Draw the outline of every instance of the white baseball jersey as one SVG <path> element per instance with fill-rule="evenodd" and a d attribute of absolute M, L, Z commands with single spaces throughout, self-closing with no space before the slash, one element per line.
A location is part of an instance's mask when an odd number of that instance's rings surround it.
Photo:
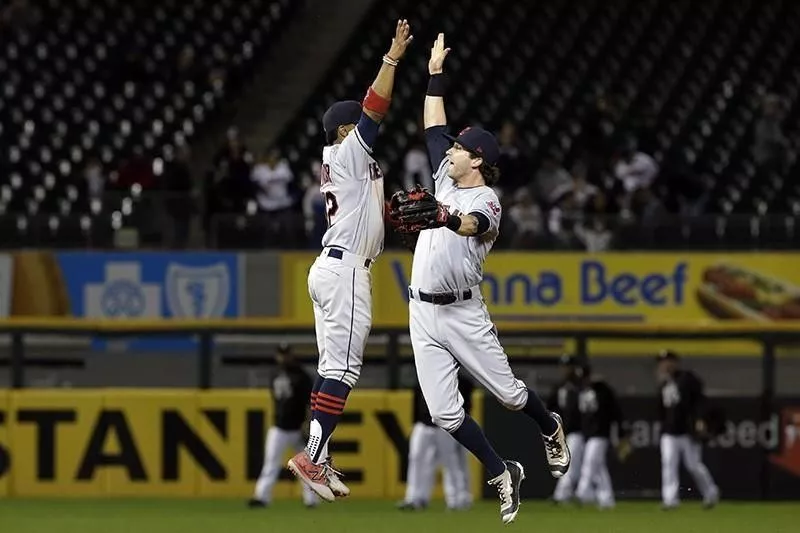
<path fill-rule="evenodd" d="M 354 254 L 374 260 L 383 251 L 384 239 L 384 182 L 382 173 L 378 165 L 371 155 L 371 151 L 355 127 L 341 143 L 324 147 L 321 174 L 321 190 L 326 206 L 326 214 L 329 226 L 322 239 L 322 245 L 337 247 Z"/>
<path fill-rule="evenodd" d="M 499 233 L 501 210 L 499 199 L 492 188 L 485 186 L 458 188 L 447 174 L 450 162 L 449 157 L 445 157 L 434 175 L 435 185 L 435 196 L 439 202 L 447 206 L 451 214 L 465 215 L 474 212 L 483 213 L 490 221 L 490 229 L 480 237 L 464 237 L 447 228 L 440 228 L 422 231 L 417 242 L 412 265 L 411 286 L 425 292 L 446 292 L 466 289 L 477 285 L 483 280 L 483 264 Z"/>

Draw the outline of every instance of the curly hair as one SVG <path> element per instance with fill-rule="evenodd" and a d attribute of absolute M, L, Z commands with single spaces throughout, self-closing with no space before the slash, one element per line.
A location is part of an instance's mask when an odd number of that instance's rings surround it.
<path fill-rule="evenodd" d="M 494 186 L 499 181 L 500 177 L 500 171 L 498 167 L 491 165 L 484 161 L 483 160 L 478 169 L 484 179 L 487 186 Z"/>

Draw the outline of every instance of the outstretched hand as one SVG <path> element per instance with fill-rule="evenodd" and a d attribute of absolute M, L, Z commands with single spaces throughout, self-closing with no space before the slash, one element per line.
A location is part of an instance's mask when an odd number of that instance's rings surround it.
<path fill-rule="evenodd" d="M 401 19 L 397 21 L 396 31 L 390 49 L 387 55 L 390 59 L 397 60 L 401 59 L 405 52 L 408 46 L 413 41 L 413 36 L 410 32 L 410 25 L 406 19 Z"/>
<path fill-rule="evenodd" d="M 444 33 L 439 33 L 438 36 L 431 49 L 431 53 L 429 63 L 429 74 L 432 75 L 442 73 L 444 60 L 451 50 L 450 48 L 445 48 L 444 37 Z"/>

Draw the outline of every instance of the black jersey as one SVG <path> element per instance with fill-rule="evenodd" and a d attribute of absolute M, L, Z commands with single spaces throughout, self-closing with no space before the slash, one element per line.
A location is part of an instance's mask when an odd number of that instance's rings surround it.
<path fill-rule="evenodd" d="M 622 416 L 621 410 L 615 392 L 605 381 L 597 380 L 586 385 L 581 389 L 578 400 L 581 417 L 581 424 L 582 432 L 587 439 L 593 437 L 610 437 L 611 426 L 615 423 L 619 424 L 621 430 Z"/>
<path fill-rule="evenodd" d="M 275 415 L 275 426 L 281 429 L 292 431 L 300 430 L 304 423 L 310 402 L 310 396 L 313 385 L 311 378 L 300 366 L 292 366 L 280 371 L 273 380 L 272 387 Z"/>
<path fill-rule="evenodd" d="M 700 415 L 705 400 L 702 381 L 691 371 L 683 370 L 677 370 L 669 380 L 661 383 L 659 390 L 659 411 L 662 433 L 672 435 L 678 435 L 693 434 L 694 426 Z"/>
<path fill-rule="evenodd" d="M 563 381 L 556 387 L 552 391 L 547 403 L 548 410 L 556 412 L 561 416 L 564 427 L 565 434 L 581 432 L 581 416 L 578 403 L 579 393 L 579 388 L 574 379 L 568 379 Z"/>

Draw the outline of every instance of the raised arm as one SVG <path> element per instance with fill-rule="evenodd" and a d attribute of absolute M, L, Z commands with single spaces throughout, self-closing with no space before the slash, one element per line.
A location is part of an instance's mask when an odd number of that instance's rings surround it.
<path fill-rule="evenodd" d="M 444 39 L 444 34 L 440 33 L 432 47 L 428 66 L 430 78 L 424 104 L 424 114 L 423 121 L 425 130 L 426 142 L 430 161 L 434 171 L 438 168 L 450 144 L 448 140 L 442 136 L 446 129 L 446 115 L 444 105 L 444 96 L 446 85 L 445 75 L 443 71 L 443 63 L 451 48 L 445 48 Z"/>
<path fill-rule="evenodd" d="M 383 57 L 381 66 L 375 79 L 369 88 L 363 102 L 363 114 L 357 126 L 359 134 L 368 146 L 372 147 L 377 137 L 378 127 L 388 110 L 391 101 L 395 77 L 395 70 L 407 47 L 413 39 L 407 20 L 401 18 L 397 23 L 395 35 L 389 50 Z"/>

